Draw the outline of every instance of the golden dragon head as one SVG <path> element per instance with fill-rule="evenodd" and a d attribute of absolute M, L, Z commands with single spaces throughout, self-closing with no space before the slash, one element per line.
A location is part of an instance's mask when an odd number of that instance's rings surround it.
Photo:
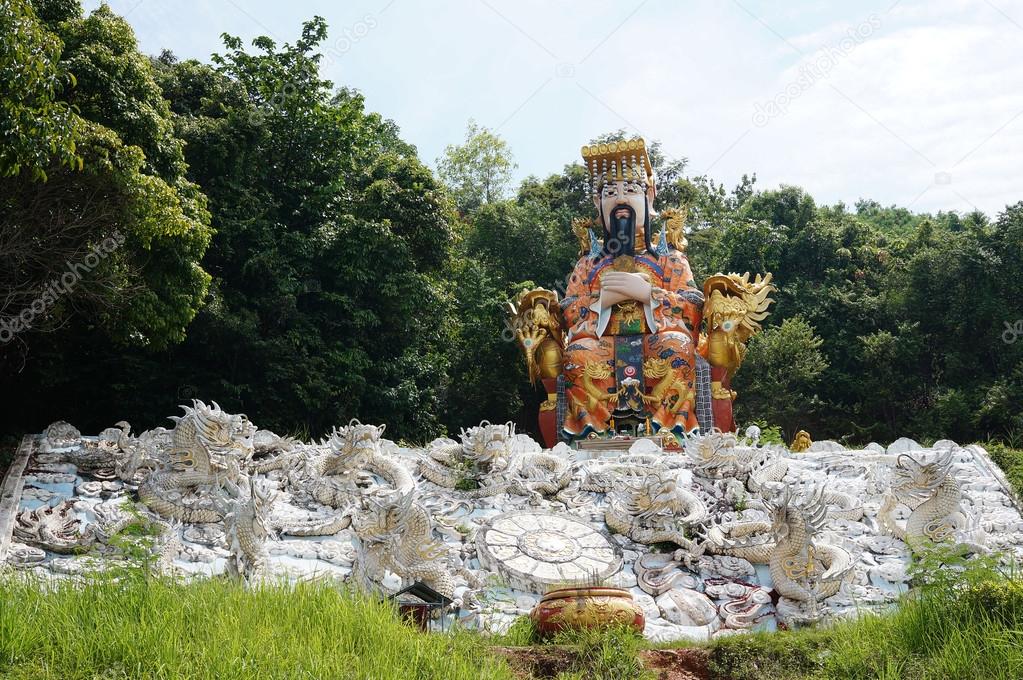
<path fill-rule="evenodd" d="M 727 367 L 730 373 L 734 373 L 744 358 L 747 340 L 762 329 L 761 323 L 768 315 L 767 307 L 775 301 L 768 296 L 777 288 L 771 284 L 772 274 L 759 275 L 751 282 L 749 272 L 740 275 L 735 273 L 714 275 L 708 278 L 704 284 L 705 303 L 704 308 L 704 317 L 707 323 L 706 343 L 708 360 L 712 365 Z"/>
<path fill-rule="evenodd" d="M 708 278 L 704 284 L 705 299 L 704 316 L 711 331 L 720 329 L 728 333 L 735 333 L 744 341 L 761 330 L 761 323 L 768 315 L 767 307 L 775 301 L 768 296 L 777 288 L 771 283 L 772 273 L 758 274 L 754 280 L 750 282 L 750 272 L 741 275 L 734 273 L 726 274 L 717 274 Z"/>

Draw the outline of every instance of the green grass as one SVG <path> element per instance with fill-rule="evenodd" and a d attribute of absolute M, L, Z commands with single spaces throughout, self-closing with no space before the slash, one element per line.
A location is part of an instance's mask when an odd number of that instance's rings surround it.
<path fill-rule="evenodd" d="M 900 680 L 1023 679 L 1023 582 L 1017 573 L 999 571 L 990 560 L 975 560 L 965 563 L 938 565 L 955 558 L 937 556 L 926 559 L 916 568 L 917 591 L 903 599 L 894 611 L 879 615 L 868 615 L 827 628 L 723 638 L 711 644 L 710 669 L 720 676 L 738 680 L 848 679 L 853 680 L 882 679 Z"/>
<path fill-rule="evenodd" d="M 523 616 L 516 620 L 505 634 L 490 639 L 492 645 L 504 647 L 529 648 L 541 651 L 559 660 L 563 669 L 554 676 L 558 680 L 651 680 L 654 676 L 643 669 L 639 655 L 645 644 L 642 638 L 629 627 L 616 627 L 581 630 L 566 630 L 545 638 L 541 636 L 528 616 Z"/>
<path fill-rule="evenodd" d="M 560 680 L 578 679 L 593 680 L 652 680 L 654 676 L 644 670 L 638 654 L 643 645 L 643 639 L 629 628 L 612 628 L 560 632 L 552 640 L 552 644 L 569 648 L 574 653 L 572 669 L 559 675 Z"/>
<path fill-rule="evenodd" d="M 120 583 L 98 577 L 82 585 L 63 584 L 42 588 L 37 580 L 10 575 L 0 581 L 0 677 L 12 679 L 52 680 L 139 678 L 261 678 L 326 678 L 427 680 L 512 679 L 507 663 L 490 655 L 482 638 L 463 631 L 448 635 L 425 635 L 399 621 L 390 606 L 323 585 L 275 586 L 252 591 L 225 580 L 207 580 L 186 585 L 161 579 L 125 578 Z"/>
<path fill-rule="evenodd" d="M 0 679 L 228 678 L 327 678 L 423 680 L 513 679 L 508 660 L 490 646 L 512 647 L 559 661 L 551 675 L 566 680 L 631 680 L 655 677 L 640 664 L 645 642 L 625 629 L 563 633 L 540 643 L 529 618 L 520 618 L 504 636 L 488 638 L 465 631 L 426 635 L 400 622 L 389 605 L 320 583 L 247 589 L 232 581 L 217 578 L 187 584 L 145 577 L 126 555 L 128 566 L 117 571 L 119 580 L 97 576 L 82 584 L 45 584 L 18 573 L 0 577 Z M 883 680 L 1023 679 L 1023 580 L 1018 573 L 1001 567 L 993 558 L 964 559 L 946 550 L 919 559 L 910 571 L 915 589 L 887 614 L 870 614 L 826 628 L 725 637 L 707 644 L 711 677 L 735 680 Z M 519 671 L 537 667 L 528 655 L 510 655 Z M 149 532 L 144 526 L 125 533 L 146 538 Z"/>

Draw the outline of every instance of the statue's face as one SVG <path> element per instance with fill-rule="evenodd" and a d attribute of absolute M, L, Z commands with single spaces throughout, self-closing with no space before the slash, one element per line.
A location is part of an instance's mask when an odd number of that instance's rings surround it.
<path fill-rule="evenodd" d="M 645 192 L 641 184 L 634 182 L 619 181 L 604 183 L 599 196 L 594 196 L 594 204 L 602 218 L 605 233 L 613 232 L 612 225 L 615 219 L 627 217 L 631 208 L 631 214 L 635 216 L 637 226 L 645 229 L 646 201 L 650 201 L 650 211 L 653 212 L 653 200 L 655 193 L 652 183 Z"/>

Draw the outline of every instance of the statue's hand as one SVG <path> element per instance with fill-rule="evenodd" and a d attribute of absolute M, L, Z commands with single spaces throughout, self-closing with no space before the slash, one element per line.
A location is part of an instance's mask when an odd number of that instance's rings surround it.
<path fill-rule="evenodd" d="M 601 298 L 601 305 L 612 304 L 626 300 L 634 300 L 644 303 L 649 302 L 651 298 L 652 288 L 651 284 L 639 274 L 626 272 L 609 272 L 602 277 Z"/>
<path fill-rule="evenodd" d="M 607 309 L 613 305 L 628 299 L 623 293 L 609 289 L 609 288 L 602 286 L 599 301 L 601 309 Z"/>

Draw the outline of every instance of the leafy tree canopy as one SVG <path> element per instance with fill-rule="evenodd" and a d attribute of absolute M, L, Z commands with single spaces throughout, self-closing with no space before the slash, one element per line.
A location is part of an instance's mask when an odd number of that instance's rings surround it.
<path fill-rule="evenodd" d="M 512 172 L 516 166 L 507 143 L 490 130 L 470 120 L 468 124 L 464 143 L 460 145 L 449 145 L 437 163 L 439 175 L 448 188 L 460 212 L 464 214 L 471 213 L 483 205 L 503 198 L 510 184 Z"/>
<path fill-rule="evenodd" d="M 0 315 L 9 331 L 0 350 L 0 359 L 20 363 L 33 343 L 33 331 L 50 330 L 69 324 L 97 330 L 116 342 L 160 349 L 180 340 L 205 296 L 210 276 L 198 265 L 211 237 L 205 195 L 186 178 L 181 139 L 175 138 L 170 113 L 147 59 L 139 53 L 131 28 L 104 5 L 86 18 L 76 2 L 38 2 L 39 16 L 26 3 L 16 0 L 3 6 L 4 22 L 14 17 L 14 32 L 4 39 L 3 69 L 12 76 L 0 98 L 5 123 L 22 129 L 10 151 L 17 158 L 5 160 L 0 185 L 0 244 L 5 256 L 0 275 Z"/>

